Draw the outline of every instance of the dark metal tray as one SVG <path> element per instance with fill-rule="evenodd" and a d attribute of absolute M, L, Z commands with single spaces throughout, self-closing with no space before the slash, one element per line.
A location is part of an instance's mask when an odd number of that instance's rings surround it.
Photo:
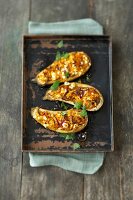
<path fill-rule="evenodd" d="M 63 36 L 30 35 L 24 36 L 23 45 L 23 86 L 22 109 L 22 151 L 45 152 L 90 152 L 111 151 L 114 149 L 113 134 L 112 107 L 112 48 L 110 38 L 109 36 Z M 31 81 L 35 76 L 38 72 L 46 67 L 54 61 L 57 50 L 57 44 L 60 40 L 64 41 L 65 46 L 59 50 L 65 52 L 80 51 L 84 51 L 90 56 L 92 61 L 92 65 L 89 71 L 85 75 L 80 78 L 83 83 L 89 84 L 95 87 L 100 90 L 103 95 L 104 99 L 104 105 L 99 111 L 95 112 L 88 112 L 89 122 L 87 126 L 83 131 L 87 133 L 87 140 L 84 142 L 79 142 L 76 136 L 74 141 L 70 140 L 66 140 L 57 133 L 50 131 L 44 128 L 39 124 L 32 118 L 30 113 L 31 107 L 37 106 L 52 110 L 55 106 L 59 111 L 61 108 L 59 102 L 43 101 L 42 98 L 49 86 L 41 87 Z M 80 148 L 74 151 L 71 146 L 73 143 L 80 143 Z M 90 78 L 89 82 L 86 78 L 87 74 Z"/>

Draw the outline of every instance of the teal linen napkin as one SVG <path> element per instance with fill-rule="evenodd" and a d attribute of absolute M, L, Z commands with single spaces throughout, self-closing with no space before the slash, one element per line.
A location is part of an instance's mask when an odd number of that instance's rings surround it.
<path fill-rule="evenodd" d="M 60 154 L 62 153 L 54 154 L 45 154 L 29 153 L 30 162 L 30 166 L 35 167 L 45 166 L 49 166 L 51 165 L 60 167 L 66 170 L 72 171 L 84 174 L 93 174 L 102 166 L 104 159 L 104 153 L 76 153 L 72 154 L 68 153 Z M 103 33 L 103 27 L 97 22 L 92 19 L 83 19 L 79 20 L 75 20 L 62 22 L 51 23 L 47 23 L 29 22 L 29 29 L 28 29 L 30 34 L 42 34 L 65 35 L 73 34 L 74 35 L 102 35 Z"/>

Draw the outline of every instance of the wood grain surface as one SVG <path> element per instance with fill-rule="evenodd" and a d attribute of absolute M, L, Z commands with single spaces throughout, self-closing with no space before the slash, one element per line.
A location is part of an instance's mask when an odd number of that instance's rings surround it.
<path fill-rule="evenodd" d="M 29 2 L 25 0 L 22 2 L 21 0 L 7 1 L 1 0 L 0 3 L 0 106 L 0 167 L 0 200 L 5 200 L 12 199 L 10 200 L 20 199 L 21 185 L 21 179 L 22 157 L 20 149 L 21 140 L 20 142 L 21 134 L 21 117 L 20 113 L 21 109 L 21 50 L 21 45 L 22 33 L 24 33 L 26 29 L 27 23 L 29 16 L 29 12 L 28 8 L 29 6 Z"/>
<path fill-rule="evenodd" d="M 133 111 L 133 91 L 132 87 L 133 83 L 132 51 L 133 31 L 133 11 L 132 13 L 133 4 L 132 0 L 69 0 L 30 0 L 7 0 L 9 1 L 0 0 L 0 40 L 0 106 L 0 135 L 1 139 L 0 146 L 0 200 L 78 200 L 133 200 L 133 194 L 133 140 L 132 127 Z M 28 20 L 43 21 L 60 21 L 72 19 L 86 18 L 91 17 L 99 21 L 104 27 L 107 34 L 112 35 L 113 41 L 113 81 L 114 103 L 114 122 L 115 144 L 115 152 L 107 154 L 103 167 L 94 175 L 82 175 L 66 171 L 56 167 L 30 168 L 28 156 L 25 152 L 22 159 L 20 148 L 20 137 L 21 133 L 20 129 L 21 95 L 21 38 L 23 33 L 27 33 L 27 28 Z"/>
<path fill-rule="evenodd" d="M 113 45 L 113 87 L 114 109 L 114 122 L 115 144 L 115 152 L 107 154 L 105 164 L 101 170 L 95 175 L 90 178 L 89 176 L 85 176 L 84 189 L 85 195 L 85 199 L 98 200 L 133 200 L 133 136 L 132 131 L 133 123 L 132 118 L 133 120 L 133 76 L 132 78 L 133 70 L 132 64 L 133 62 L 132 56 L 133 26 L 133 22 L 131 19 L 133 16 L 132 8 L 133 6 L 133 1 L 129 0 L 128 1 L 122 0 L 112 1 L 114 0 L 102 0 L 104 1 L 94 0 L 93 3 L 93 7 L 92 16 L 101 23 L 104 27 L 106 33 L 112 35 Z"/>

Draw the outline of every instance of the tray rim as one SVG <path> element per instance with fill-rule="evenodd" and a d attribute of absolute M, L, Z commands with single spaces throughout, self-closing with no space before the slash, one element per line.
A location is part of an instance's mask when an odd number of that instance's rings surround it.
<path fill-rule="evenodd" d="M 22 92 L 21 99 L 21 152 L 25 152 L 29 153 L 30 152 L 43 154 L 47 153 L 51 154 L 58 153 L 89 153 L 108 152 L 113 152 L 114 150 L 114 138 L 113 119 L 113 94 L 112 75 L 112 37 L 109 35 L 71 35 L 73 34 L 68 35 L 60 34 L 61 35 L 45 34 L 25 34 L 23 35 L 22 36 L 22 63 L 21 61 L 22 67 L 22 83 L 21 88 Z M 24 103 L 25 98 L 24 91 L 25 93 L 24 87 L 25 83 L 24 82 L 24 54 L 24 43 L 26 39 L 30 39 L 33 38 L 38 39 L 45 38 L 43 37 L 50 39 L 66 38 L 74 38 L 75 36 L 75 39 L 81 38 L 85 39 L 90 38 L 108 39 L 109 43 L 109 79 L 110 85 L 109 83 L 110 89 L 110 103 L 111 101 L 110 108 L 110 112 L 111 120 L 110 118 L 111 130 L 110 134 L 111 140 L 111 147 L 110 149 L 105 151 L 103 150 L 87 150 L 87 149 L 82 151 L 78 150 L 73 151 L 71 150 L 61 150 L 63 151 L 57 150 L 50 151 L 48 150 L 32 150 L 24 149 L 23 141 L 24 125 L 24 119 L 25 121 L 24 114 L 25 116 Z"/>

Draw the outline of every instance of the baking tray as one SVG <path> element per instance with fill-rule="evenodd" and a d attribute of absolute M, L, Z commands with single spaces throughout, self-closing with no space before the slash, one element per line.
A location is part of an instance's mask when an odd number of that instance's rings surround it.
<path fill-rule="evenodd" d="M 114 147 L 113 134 L 112 105 L 112 45 L 111 40 L 109 36 L 67 36 L 33 35 L 27 35 L 23 37 L 23 82 L 22 111 L 22 151 L 33 152 L 49 152 L 47 153 L 56 152 L 90 152 L 113 151 Z M 41 87 L 31 81 L 36 75 L 40 71 L 46 67 L 54 61 L 56 53 L 58 50 L 62 52 L 83 51 L 89 55 L 92 61 L 92 65 L 88 72 L 84 76 L 74 81 L 79 81 L 79 79 L 84 83 L 89 84 L 95 87 L 100 90 L 103 95 L 104 99 L 104 105 L 99 111 L 95 112 L 88 112 L 89 122 L 86 128 L 82 132 L 87 133 L 87 140 L 83 142 L 79 142 L 76 133 L 76 138 L 73 140 L 66 140 L 57 133 L 46 129 L 35 121 L 31 116 L 30 111 L 32 107 L 38 106 L 43 108 L 52 110 L 54 108 L 61 111 L 60 103 L 57 101 L 53 102 L 49 101 L 43 101 L 42 98 L 47 90 L 50 86 Z M 71 147 L 73 143 L 80 143 L 80 148 L 75 150 Z M 63 39 L 64 45 L 61 49 L 58 49 L 57 44 L 57 43 Z M 89 80 L 85 77 L 89 76 Z M 73 107 L 69 105 L 69 108 Z"/>

